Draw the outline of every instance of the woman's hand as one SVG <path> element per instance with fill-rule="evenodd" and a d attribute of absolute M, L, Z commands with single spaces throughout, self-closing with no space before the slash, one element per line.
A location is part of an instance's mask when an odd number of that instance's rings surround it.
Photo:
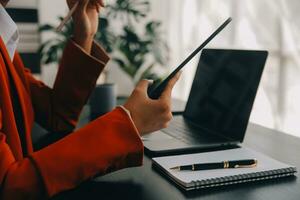
<path fill-rule="evenodd" d="M 79 45 L 88 53 L 90 53 L 94 37 L 98 29 L 99 16 L 100 8 L 105 6 L 103 0 L 67 0 L 68 5 L 70 9 L 77 3 L 75 2 L 79 2 L 78 6 L 72 17 L 73 17 L 74 25 L 74 38 L 75 42 Z"/>
<path fill-rule="evenodd" d="M 167 127 L 169 122 L 172 118 L 171 107 L 171 96 L 172 90 L 175 84 L 178 80 L 182 72 L 180 72 L 169 81 L 167 86 L 162 94 L 158 100 L 153 100 L 149 98 L 147 92 L 149 81 L 145 80 L 140 81 L 124 106 L 128 110 L 129 110 L 133 121 L 141 136 Z"/>

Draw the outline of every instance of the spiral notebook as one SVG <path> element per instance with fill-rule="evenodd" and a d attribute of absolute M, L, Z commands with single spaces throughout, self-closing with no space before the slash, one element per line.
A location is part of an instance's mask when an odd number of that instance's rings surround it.
<path fill-rule="evenodd" d="M 161 170 L 165 175 L 185 190 L 190 190 L 199 189 L 244 183 L 284 177 L 295 175 L 297 168 L 273 159 L 267 156 L 247 148 L 239 148 L 230 150 L 216 151 L 212 152 L 183 155 L 152 158 L 154 166 Z M 226 169 L 191 171 L 185 171 L 171 170 L 170 167 L 200 163 L 220 162 L 227 160 L 241 160 L 243 159 L 257 159 L 258 163 L 256 167 L 252 168 Z"/>

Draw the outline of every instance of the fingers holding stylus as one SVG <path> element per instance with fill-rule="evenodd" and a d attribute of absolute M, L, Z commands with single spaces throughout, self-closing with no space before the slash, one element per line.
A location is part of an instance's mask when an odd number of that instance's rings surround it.
<path fill-rule="evenodd" d="M 99 12 L 100 12 L 100 8 L 105 6 L 104 1 L 105 0 L 67 0 L 68 5 L 70 9 L 71 9 L 76 6 L 79 9 L 84 11 L 88 7 L 93 7 Z"/>
<path fill-rule="evenodd" d="M 100 8 L 105 6 L 105 5 L 103 0 L 95 0 L 93 1 L 92 1 L 94 6 L 95 6 L 96 9 L 98 13 L 100 12 Z"/>
<path fill-rule="evenodd" d="M 86 5 L 87 6 L 88 6 L 92 7 L 96 9 L 99 14 L 101 7 L 105 7 L 103 6 L 105 5 L 103 0 L 86 0 L 88 1 Z"/>
<path fill-rule="evenodd" d="M 83 4 L 81 6 L 83 9 L 84 11 L 87 7 L 94 8 L 95 8 L 99 14 L 100 10 L 101 9 L 99 8 L 104 7 L 104 1 L 102 0 L 81 0 L 79 1 Z"/>
<path fill-rule="evenodd" d="M 86 6 L 90 6 L 95 7 L 99 12 L 100 10 L 100 8 L 105 6 L 104 1 L 105 0 L 83 0 L 88 2 L 84 2 L 86 3 Z"/>
<path fill-rule="evenodd" d="M 98 4 L 102 7 L 106 7 L 105 6 L 104 0 L 97 0 Z"/>

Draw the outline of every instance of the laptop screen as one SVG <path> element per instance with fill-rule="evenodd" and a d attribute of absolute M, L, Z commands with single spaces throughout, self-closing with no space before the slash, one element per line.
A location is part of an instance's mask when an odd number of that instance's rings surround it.
<path fill-rule="evenodd" d="M 234 141 L 243 141 L 251 111 L 264 67 L 268 53 L 264 51 L 234 50 L 206 49 L 202 53 L 200 59 L 184 115 L 188 120 L 212 134 L 214 133 L 225 137 Z"/>

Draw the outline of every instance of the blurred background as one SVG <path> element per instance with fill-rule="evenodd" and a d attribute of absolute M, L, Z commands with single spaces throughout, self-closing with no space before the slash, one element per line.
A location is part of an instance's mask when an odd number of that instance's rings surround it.
<path fill-rule="evenodd" d="M 107 8 L 101 13 L 100 28 L 96 38 L 107 50 L 112 58 L 103 76 L 98 80 L 99 84 L 106 82 L 112 82 L 117 84 L 119 96 L 128 96 L 138 80 L 144 78 L 161 79 L 173 69 L 193 50 L 217 28 L 230 15 L 234 20 L 208 47 L 212 48 L 257 49 L 268 50 L 270 54 L 267 63 L 251 116 L 252 122 L 300 137 L 300 31 L 300 0 L 294 0 L 156 0 L 106 0 Z M 19 46 L 19 50 L 26 64 L 36 76 L 51 87 L 54 82 L 60 55 L 66 40 L 70 37 L 72 24 L 68 24 L 61 34 L 54 33 L 53 28 L 59 24 L 60 17 L 65 16 L 68 10 L 64 0 L 11 0 L 8 7 L 9 12 L 18 25 L 21 37 Z M 185 69 L 181 79 L 174 90 L 173 96 L 178 99 L 187 100 L 199 58 L 197 57 Z"/>

